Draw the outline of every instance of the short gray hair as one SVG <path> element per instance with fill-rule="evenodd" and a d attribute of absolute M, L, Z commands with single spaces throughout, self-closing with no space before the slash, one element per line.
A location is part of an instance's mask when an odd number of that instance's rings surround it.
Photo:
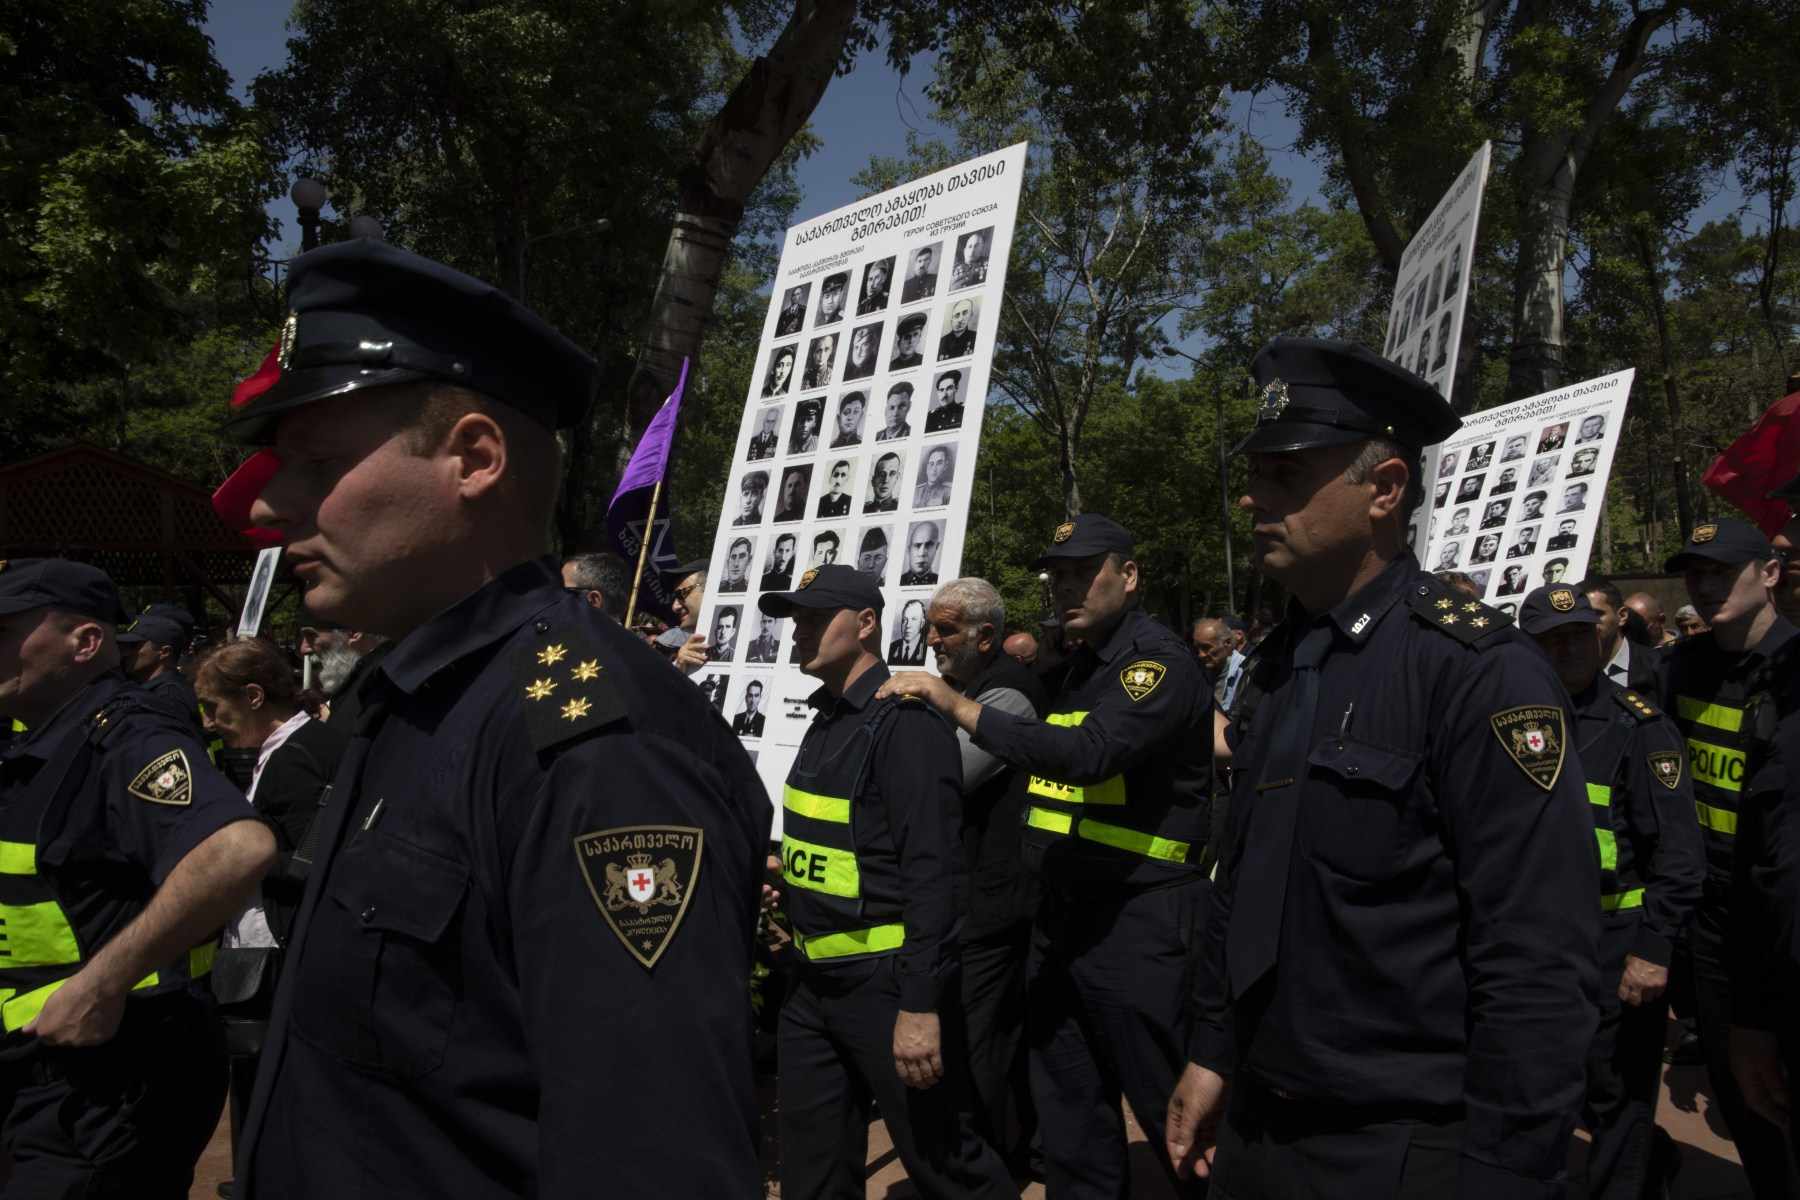
<path fill-rule="evenodd" d="M 1409 476 L 1403 496 L 1400 516 L 1403 524 L 1408 522 L 1423 501 L 1424 487 L 1421 471 L 1421 455 L 1388 438 L 1372 438 L 1363 443 L 1356 458 L 1350 463 L 1345 472 L 1345 478 L 1354 485 L 1368 482 L 1375 468 L 1381 463 L 1390 459 L 1399 459 L 1407 465 Z"/>
<path fill-rule="evenodd" d="M 997 633 L 1004 632 L 1006 615 L 1003 601 L 997 589 L 986 580 L 976 577 L 965 577 L 950 581 L 940 586 L 931 598 L 931 606 L 943 606 L 955 609 L 967 623 L 975 625 L 991 624 Z"/>

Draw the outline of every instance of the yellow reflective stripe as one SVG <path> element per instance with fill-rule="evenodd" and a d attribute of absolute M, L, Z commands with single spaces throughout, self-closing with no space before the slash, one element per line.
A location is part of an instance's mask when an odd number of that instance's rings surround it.
<path fill-rule="evenodd" d="M 46 966 L 71 964 L 80 962 L 79 948 L 75 935 L 59 905 L 54 900 L 20 906 L 0 905 L 0 967 Z"/>
<path fill-rule="evenodd" d="M 1065 836 L 1072 830 L 1073 819 L 1070 815 L 1032 806 L 1027 811 L 1027 824 L 1032 827 Z"/>
<path fill-rule="evenodd" d="M 36 874 L 35 852 L 35 843 L 0 841 L 0 875 L 24 875 L 28 876 Z"/>
<path fill-rule="evenodd" d="M 197 979 L 209 973 L 214 965 L 218 948 L 216 943 L 208 943 L 190 950 L 188 956 L 188 974 L 191 979 Z"/>
<path fill-rule="evenodd" d="M 895 923 L 862 930 L 842 932 L 809 937 L 802 935 L 798 939 L 801 948 L 810 961 L 860 954 L 879 953 L 900 948 L 905 940 L 904 924 Z"/>
<path fill-rule="evenodd" d="M 67 983 L 67 979 L 58 980 L 23 993 L 17 993 L 12 989 L 0 988 L 0 1023 L 7 1033 L 16 1032 L 38 1016 L 50 996 Z M 133 986 L 134 991 L 156 986 L 159 981 L 159 974 L 154 972 Z"/>
<path fill-rule="evenodd" d="M 1615 834 L 1610 829 L 1596 829 L 1595 834 L 1599 850 L 1600 864 L 1603 871 L 1615 871 L 1617 867 L 1617 850 Z"/>
<path fill-rule="evenodd" d="M 1090 785 L 1073 785 L 1034 775 L 1029 778 L 1028 793 L 1063 803 L 1123 806 L 1127 801 L 1123 777 L 1117 775 Z M 1088 711 L 1049 714 L 1045 719 L 1048 724 L 1060 727 L 1078 727 L 1090 715 Z"/>
<path fill-rule="evenodd" d="M 1697 818 L 1702 827 L 1726 835 L 1735 836 L 1737 825 L 1737 816 L 1735 812 L 1696 801 Z"/>
<path fill-rule="evenodd" d="M 848 824 L 850 815 L 850 800 L 807 792 L 784 784 L 783 803 L 784 809 L 802 816 L 830 823 Z"/>
<path fill-rule="evenodd" d="M 1746 710 L 1721 704 L 1708 702 L 1685 696 L 1677 696 L 1677 713 L 1682 718 L 1729 732 L 1741 731 Z"/>
<path fill-rule="evenodd" d="M 1610 807 L 1612 792 L 1610 786 L 1589 783 L 1586 785 L 1589 802 L 1593 805 L 1605 807 Z"/>
<path fill-rule="evenodd" d="M 1054 726 L 1065 727 L 1078 727 L 1083 723 L 1089 714 L 1086 710 L 1063 713 L 1051 713 L 1045 719 L 1046 723 Z"/>
<path fill-rule="evenodd" d="M 1695 780 L 1726 791 L 1736 792 L 1741 791 L 1746 769 L 1745 753 L 1689 737 L 1687 741 L 1690 770 Z"/>
<path fill-rule="evenodd" d="M 1642 887 L 1615 894 L 1601 895 L 1601 909 L 1607 912 L 1641 907 L 1644 900 L 1644 889 Z"/>
<path fill-rule="evenodd" d="M 1188 843 L 1145 833 L 1123 827 L 1084 818 L 1078 822 L 1076 832 L 1078 837 L 1154 859 L 1173 862 L 1185 862 L 1189 849 Z"/>
<path fill-rule="evenodd" d="M 782 845 L 783 876 L 793 886 L 840 897 L 855 898 L 860 897 L 860 874 L 854 851 L 821 846 L 785 835 Z"/>

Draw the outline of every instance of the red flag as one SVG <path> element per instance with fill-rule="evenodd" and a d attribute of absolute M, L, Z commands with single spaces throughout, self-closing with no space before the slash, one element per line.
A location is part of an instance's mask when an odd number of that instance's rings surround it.
<path fill-rule="evenodd" d="M 279 341 L 268 353 L 254 374 L 238 383 L 234 388 L 230 403 L 232 408 L 241 408 L 257 397 L 270 389 L 280 379 Z"/>
<path fill-rule="evenodd" d="M 268 546 L 281 544 L 285 539 L 278 530 L 251 524 L 252 504 L 279 470 L 280 460 L 272 449 L 263 449 L 246 459 L 212 495 L 212 504 L 215 511 L 226 525 L 259 545 Z"/>
<path fill-rule="evenodd" d="M 1706 471 L 1701 480 L 1706 487 L 1747 514 L 1766 535 L 1773 536 L 1791 517 L 1787 502 L 1767 499 L 1768 492 L 1789 482 L 1800 470 L 1800 392 L 1788 395 L 1771 406 L 1751 429 L 1726 448 Z"/>

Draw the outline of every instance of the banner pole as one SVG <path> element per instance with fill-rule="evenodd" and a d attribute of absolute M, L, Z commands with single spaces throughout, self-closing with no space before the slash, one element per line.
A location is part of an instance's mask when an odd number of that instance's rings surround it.
<path fill-rule="evenodd" d="M 632 629 L 639 589 L 646 563 L 648 552 L 652 539 L 663 480 L 659 477 L 654 486 L 643 533 L 640 539 L 640 547 L 624 622 L 625 629 Z"/>

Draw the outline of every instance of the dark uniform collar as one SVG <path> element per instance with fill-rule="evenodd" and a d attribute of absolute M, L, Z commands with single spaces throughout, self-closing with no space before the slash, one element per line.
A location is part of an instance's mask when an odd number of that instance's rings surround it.
<path fill-rule="evenodd" d="M 886 665 L 878 661 L 854 680 L 849 686 L 841 698 L 833 695 L 828 688 L 822 686 L 808 697 L 809 705 L 828 716 L 835 716 L 841 711 L 860 711 L 866 708 L 881 685 L 889 679 L 890 673 Z"/>
<path fill-rule="evenodd" d="M 1376 577 L 1320 617 L 1309 618 L 1296 601 L 1290 600 L 1288 622 L 1295 636 L 1318 621 L 1330 622 L 1349 642 L 1359 645 L 1368 639 L 1388 611 L 1405 596 L 1407 586 L 1418 572 L 1417 562 L 1409 552 L 1403 552 L 1383 568 Z"/>
<path fill-rule="evenodd" d="M 92 715 L 129 682 L 119 671 L 109 671 L 87 683 L 41 724 L 29 730 L 8 752 L 7 758 L 29 757 L 47 761 L 51 758 L 69 732 Z"/>
<path fill-rule="evenodd" d="M 1117 625 L 1100 646 L 1095 647 L 1090 643 L 1090 648 L 1100 663 L 1110 662 L 1126 654 L 1135 642 L 1139 631 L 1139 622 L 1146 619 L 1141 607 L 1134 605 L 1126 610 Z"/>
<path fill-rule="evenodd" d="M 1790 641 L 1800 634 L 1800 630 L 1777 611 L 1774 621 L 1761 640 L 1746 653 L 1766 657 L 1772 657 Z"/>
<path fill-rule="evenodd" d="M 508 636 L 560 596 L 560 576 L 553 559 L 546 557 L 516 564 L 401 639 L 380 664 L 380 671 L 390 683 L 410 696 L 439 671 Z"/>

